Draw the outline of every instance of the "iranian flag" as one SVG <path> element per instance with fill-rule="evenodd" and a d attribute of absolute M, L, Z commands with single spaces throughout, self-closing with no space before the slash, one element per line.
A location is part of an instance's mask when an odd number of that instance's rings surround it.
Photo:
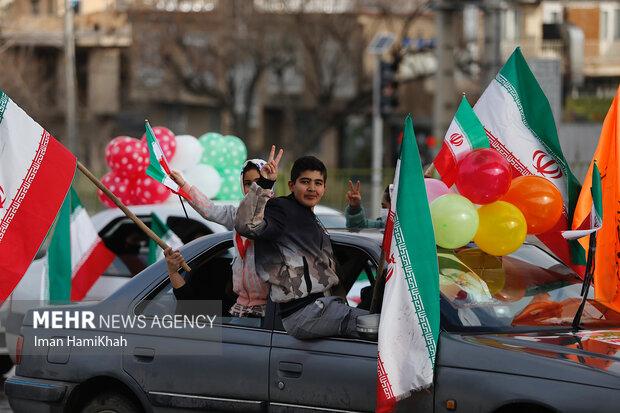
<path fill-rule="evenodd" d="M 182 241 L 159 217 L 156 213 L 151 213 L 151 230 L 157 235 L 169 246 L 174 250 L 177 249 L 183 245 Z M 148 261 L 149 265 L 154 263 L 163 257 L 163 249 L 159 247 L 155 241 L 151 239 L 149 242 L 149 248 Z"/>
<path fill-rule="evenodd" d="M 49 288 L 49 301 L 54 302 L 78 301 L 82 300 L 99 277 L 113 261 L 116 256 L 104 244 L 97 232 L 87 212 L 80 201 L 75 191 L 72 187 L 66 197 L 59 212 L 47 252 L 48 263 L 47 267 Z"/>
<path fill-rule="evenodd" d="M 489 148 L 489 141 L 485 132 L 484 128 L 464 95 L 462 100 L 444 138 L 443 144 L 438 154 L 433 163 L 443 182 L 450 188 L 455 182 L 457 174 L 457 163 L 462 157 L 474 149 Z"/>
<path fill-rule="evenodd" d="M 173 191 L 173 192 L 182 196 L 188 200 L 192 198 L 170 178 L 171 169 L 163 151 L 157 140 L 148 120 L 145 123 L 146 136 L 146 140 L 149 153 L 149 165 L 146 171 L 146 174 L 155 180 L 161 183 Z"/>
<path fill-rule="evenodd" d="M 537 175 L 545 178 L 554 184 L 562 194 L 564 202 L 564 212 L 554 229 L 536 236 L 566 264 L 572 265 L 575 270 L 583 274 L 585 259 L 584 249 L 575 241 L 569 242 L 563 238 L 561 232 L 570 228 L 573 212 L 580 190 L 580 185 L 568 166 L 560 145 L 553 115 L 548 101 L 518 47 L 485 91 L 473 108 L 486 130 L 490 145 L 507 159 L 511 166 L 513 178 L 524 175 Z"/>
<path fill-rule="evenodd" d="M 25 273 L 50 228 L 69 189 L 76 169 L 76 158 L 44 129 L 32 119 L 5 94 L 0 89 L 0 302 L 4 301 L 13 290 Z"/>
<path fill-rule="evenodd" d="M 396 402 L 409 396 L 414 391 L 427 388 L 432 385 L 439 332 L 440 309 L 439 302 L 440 297 L 437 253 L 422 169 L 411 118 L 407 117 L 405 121 L 404 136 L 395 174 L 391 208 L 384 237 L 384 252 L 388 264 L 379 331 L 378 354 L 377 412 L 390 412 L 395 408 Z"/>
<path fill-rule="evenodd" d="M 591 183 L 590 194 L 581 194 L 585 198 L 590 198 L 591 204 L 589 214 L 589 219 L 584 221 L 582 227 L 574 230 L 563 231 L 562 234 L 565 239 L 578 239 L 591 234 L 601 229 L 603 221 L 603 200 L 602 193 L 601 176 L 597 164 L 594 162 L 591 177 Z"/>

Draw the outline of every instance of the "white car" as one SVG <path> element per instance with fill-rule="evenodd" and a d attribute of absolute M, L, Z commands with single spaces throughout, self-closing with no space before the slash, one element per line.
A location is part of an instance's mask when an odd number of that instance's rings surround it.
<path fill-rule="evenodd" d="M 148 266 L 148 238 L 119 208 L 103 210 L 91 217 L 93 224 L 108 248 L 112 250 L 117 256 L 111 264 L 90 289 L 83 301 L 99 301 L 107 297 L 123 285 L 132 277 Z M 0 330 L 0 371 L 6 363 L 8 371 L 11 366 L 8 356 L 15 354 L 15 347 L 24 314 L 30 309 L 42 305 L 46 295 L 47 288 L 44 267 L 47 263 L 46 254 L 47 245 L 43 244 L 26 273 L 0 311 L 0 324 L 7 327 L 4 335 Z M 224 226 L 205 220 L 187 204 L 186 208 L 189 219 L 185 215 L 179 202 L 153 205 L 132 206 L 128 208 L 149 226 L 151 219 L 151 214 L 155 213 L 185 243 L 201 236 L 228 230 Z M 315 212 L 325 228 L 345 228 L 345 218 L 342 213 L 329 207 L 317 206 Z M 236 206 L 238 202 L 214 201 L 219 205 L 231 204 Z M 6 338 L 6 347 L 2 346 L 2 339 Z"/>

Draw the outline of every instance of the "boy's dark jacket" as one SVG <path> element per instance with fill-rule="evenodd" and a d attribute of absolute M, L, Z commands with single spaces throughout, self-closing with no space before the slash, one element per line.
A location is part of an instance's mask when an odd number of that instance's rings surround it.
<path fill-rule="evenodd" d="M 238 208 L 235 224 L 235 228 L 239 234 L 255 240 L 255 258 L 256 269 L 259 276 L 271 284 L 271 298 L 274 302 L 282 303 L 306 297 L 310 294 L 322 293 L 338 283 L 335 260 L 329 236 L 311 209 L 299 203 L 292 194 L 285 197 L 271 198 L 272 191 L 253 183 L 249 192 L 241 202 Z"/>

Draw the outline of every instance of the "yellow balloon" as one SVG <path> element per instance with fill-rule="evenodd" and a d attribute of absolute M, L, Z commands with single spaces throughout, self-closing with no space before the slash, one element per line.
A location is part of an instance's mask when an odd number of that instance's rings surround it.
<path fill-rule="evenodd" d="M 489 254 L 497 256 L 501 256 L 509 254 L 515 251 L 522 245 L 525 240 L 527 231 L 527 226 L 525 218 L 521 211 L 514 205 L 504 201 L 498 201 L 478 208 L 479 220 L 479 227 L 474 239 L 474 241 L 480 249 Z"/>

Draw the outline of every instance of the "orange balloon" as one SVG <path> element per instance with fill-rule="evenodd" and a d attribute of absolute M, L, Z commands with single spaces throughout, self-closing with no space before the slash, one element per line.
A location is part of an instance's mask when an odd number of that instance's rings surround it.
<path fill-rule="evenodd" d="M 512 180 L 511 185 L 508 191 L 500 200 L 514 204 L 523 214 L 527 223 L 527 234 L 542 234 L 552 229 L 561 217 L 563 208 L 563 200 L 560 191 L 548 180 L 542 177 L 536 176 L 521 176 Z"/>

